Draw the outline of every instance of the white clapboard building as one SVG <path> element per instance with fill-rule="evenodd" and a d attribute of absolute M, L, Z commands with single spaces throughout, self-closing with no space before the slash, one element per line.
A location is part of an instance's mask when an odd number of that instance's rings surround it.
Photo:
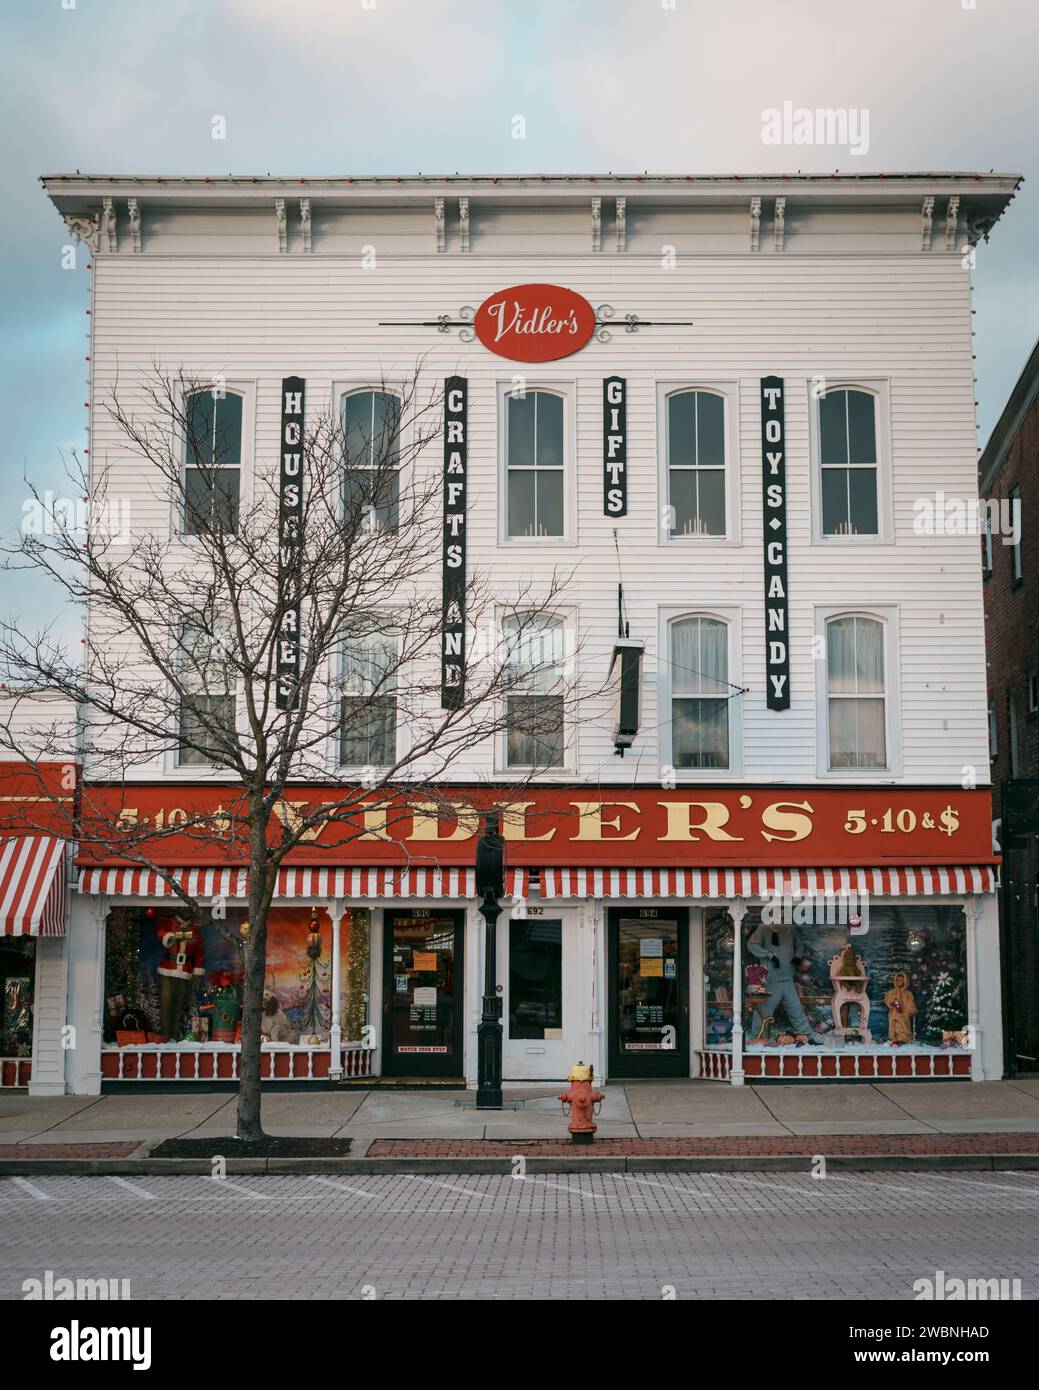
<path fill-rule="evenodd" d="M 978 537 L 944 524 L 934 500 L 977 496 L 970 264 L 1019 183 L 1011 174 L 884 175 L 208 178 L 48 175 L 42 184 L 68 229 L 89 251 L 90 449 L 140 527 L 177 528 L 136 463 L 124 462 L 104 399 L 140 385 L 156 365 L 220 380 L 241 497 L 278 462 L 286 380 L 302 380 L 307 408 L 379 420 L 410 373 L 465 387 L 447 401 L 464 427 L 466 564 L 492 578 L 503 610 L 554 568 L 575 572 L 542 632 L 541 651 L 573 652 L 602 683 L 612 666 L 619 683 L 540 734 L 537 777 L 522 729 L 451 770 L 458 785 L 523 783 L 523 808 L 507 827 L 505 892 L 497 948 L 506 1080 L 560 1079 L 581 1058 L 600 1076 L 716 1078 L 1001 1077 L 1003 1050 Z M 391 863 L 356 844 L 282 870 L 271 933 L 272 988 L 290 1026 L 265 1052 L 271 1082 L 376 1075 L 475 1080 L 484 942 L 474 883 L 474 836 L 416 826 Z M 154 873 L 80 856 L 65 945 L 38 960 L 66 980 L 76 1048 L 48 1058 L 35 1084 L 83 1092 L 159 1079 L 183 1086 L 237 1075 L 234 1031 L 198 1025 L 197 1002 L 226 964 L 223 937 L 207 926 L 186 1015 L 164 1035 L 161 935 L 171 899 Z M 220 799 L 220 779 L 171 752 L 131 775 L 125 806 L 162 814 Z M 181 866 L 201 893 L 241 894 L 244 876 L 195 852 Z M 303 1017 L 293 953 L 318 921 L 320 968 Z M 356 782 L 360 768 L 329 751 L 329 787 Z M 454 647 L 438 586 L 429 619 L 445 626 L 445 673 Z M 414 466 L 444 469 L 440 442 Z"/>

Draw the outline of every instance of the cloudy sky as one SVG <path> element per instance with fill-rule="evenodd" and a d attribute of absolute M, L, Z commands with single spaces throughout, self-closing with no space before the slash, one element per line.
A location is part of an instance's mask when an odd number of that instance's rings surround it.
<path fill-rule="evenodd" d="M 61 450 L 82 446 L 85 271 L 62 271 L 60 257 L 68 233 L 36 182 L 43 172 L 319 175 L 414 172 L 729 172 L 974 170 L 1022 173 L 1028 181 L 976 261 L 979 442 L 983 443 L 1039 332 L 1038 4 L 1028 0 L 5 0 L 0 7 L 0 66 L 7 212 L 0 222 L 3 331 L 1 338 L 4 439 L 0 463 L 0 531 L 10 536 L 22 521 L 26 473 L 41 487 L 62 487 Z M 763 144 L 762 111 L 787 102 L 795 106 L 865 108 L 870 115 L 867 153 Z M 42 600 L 9 576 L 0 576 L 0 617 Z M 211 139 L 213 116 L 225 116 L 227 139 Z M 525 117 L 526 139 L 512 138 L 516 115 Z"/>

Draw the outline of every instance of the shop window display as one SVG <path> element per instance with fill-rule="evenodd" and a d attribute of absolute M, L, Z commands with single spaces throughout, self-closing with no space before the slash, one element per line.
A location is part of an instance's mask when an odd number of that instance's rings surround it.
<path fill-rule="evenodd" d="M 246 912 L 241 908 L 228 908 L 224 916 L 190 916 L 182 909 L 164 907 L 118 907 L 109 914 L 106 936 L 105 1042 L 112 1044 L 164 1043 L 225 1044 L 240 1042 Z M 269 916 L 261 1032 L 269 1042 L 317 1045 L 328 1041 L 331 1022 L 332 930 L 327 912 L 308 908 L 274 908 Z M 355 995 L 361 995 L 359 1028 L 363 1026 L 367 1002 L 367 914 L 353 912 L 342 926 L 341 949 L 352 939 L 353 950 L 342 973 L 344 1034 L 359 1012 Z"/>
<path fill-rule="evenodd" d="M 0 1057 L 30 1057 L 32 1052 L 35 963 L 35 941 L 30 938 L 0 938 Z"/>
<path fill-rule="evenodd" d="M 942 1049 L 965 1046 L 967 1040 L 966 927 L 961 907 L 945 905 L 870 906 L 867 932 L 853 935 L 842 925 L 774 926 L 762 923 L 760 907 L 749 909 L 743 921 L 744 1046 L 821 1046 Z M 705 1046 L 731 1046 L 733 994 L 733 923 L 725 909 L 711 909 L 705 918 Z"/>

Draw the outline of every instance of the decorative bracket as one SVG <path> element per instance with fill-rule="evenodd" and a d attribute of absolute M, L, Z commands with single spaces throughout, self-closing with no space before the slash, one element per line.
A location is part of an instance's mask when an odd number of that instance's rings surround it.
<path fill-rule="evenodd" d="M 599 253 L 602 248 L 602 199 L 600 195 L 591 199 L 592 227 L 592 253 Z"/>
<path fill-rule="evenodd" d="M 117 233 L 116 218 L 111 197 L 105 197 L 102 201 L 101 230 L 105 237 L 107 251 L 114 254 L 117 250 Z"/>
<path fill-rule="evenodd" d="M 437 253 L 443 253 L 446 249 L 446 229 L 444 197 L 435 197 L 434 203 L 435 243 Z"/>
<path fill-rule="evenodd" d="M 275 214 L 278 251 L 284 254 L 287 250 L 287 219 L 285 199 L 279 197 L 275 202 Z"/>
<path fill-rule="evenodd" d="M 781 254 L 784 250 L 785 230 L 785 208 L 786 200 L 785 196 L 780 196 L 775 199 L 774 216 L 774 251 Z"/>
<path fill-rule="evenodd" d="M 946 213 L 945 234 L 945 251 L 950 252 L 955 251 L 955 246 L 960 200 L 959 195 L 952 195 L 948 201 Z"/>
<path fill-rule="evenodd" d="M 618 319 L 614 307 L 608 304 L 597 305 L 594 336 L 597 341 L 604 342 L 610 341 L 612 333 L 608 330 L 623 327 L 626 333 L 635 334 L 643 328 L 659 326 L 693 326 L 693 321 L 667 320 L 648 320 L 640 318 L 638 314 L 626 314 Z M 401 320 L 379 321 L 378 326 L 401 326 L 434 328 L 438 333 L 447 334 L 454 328 L 459 328 L 459 340 L 466 343 L 474 341 L 476 336 L 474 325 L 475 309 L 465 304 L 458 312 L 457 318 L 444 313 L 431 320 Z"/>
<path fill-rule="evenodd" d="M 459 219 L 460 251 L 467 254 L 470 250 L 470 224 L 469 197 L 459 197 Z"/>
<path fill-rule="evenodd" d="M 761 213 L 761 197 L 753 197 L 750 201 L 750 251 L 754 253 L 758 252 L 759 248 Z"/>
<path fill-rule="evenodd" d="M 134 252 L 139 253 L 142 249 L 142 225 L 141 214 L 138 201 L 135 197 L 129 197 L 127 201 L 128 221 L 131 234 L 132 247 Z"/>
<path fill-rule="evenodd" d="M 299 201 L 303 249 L 303 253 L 310 253 L 312 249 L 312 227 L 310 198 L 304 198 Z"/>
<path fill-rule="evenodd" d="M 616 198 L 616 251 L 625 252 L 627 247 L 626 236 L 626 196 L 621 195 Z"/>
<path fill-rule="evenodd" d="M 921 251 L 931 251 L 933 224 L 934 196 L 930 195 L 924 198 L 922 208 L 921 239 Z"/>
<path fill-rule="evenodd" d="M 75 237 L 77 241 L 87 245 L 91 252 L 96 254 L 97 250 L 100 230 L 98 218 L 95 214 L 88 217 L 76 215 L 65 215 L 64 220 L 69 230 Z"/>

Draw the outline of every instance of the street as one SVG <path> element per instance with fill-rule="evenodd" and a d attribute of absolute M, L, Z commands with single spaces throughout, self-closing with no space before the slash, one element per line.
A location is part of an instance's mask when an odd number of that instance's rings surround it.
<path fill-rule="evenodd" d="M 992 1279 L 1020 1281 L 1020 1298 L 1033 1300 L 1039 1287 L 1039 1175 L 1032 1173 L 847 1173 L 816 1179 L 805 1173 L 618 1174 L 502 1176 L 201 1177 L 151 1176 L 142 1178 L 38 1176 L 0 1179 L 0 1298 L 22 1299 L 25 1280 L 127 1280 L 131 1299 L 657 1299 L 912 1300 L 919 1280 Z"/>

